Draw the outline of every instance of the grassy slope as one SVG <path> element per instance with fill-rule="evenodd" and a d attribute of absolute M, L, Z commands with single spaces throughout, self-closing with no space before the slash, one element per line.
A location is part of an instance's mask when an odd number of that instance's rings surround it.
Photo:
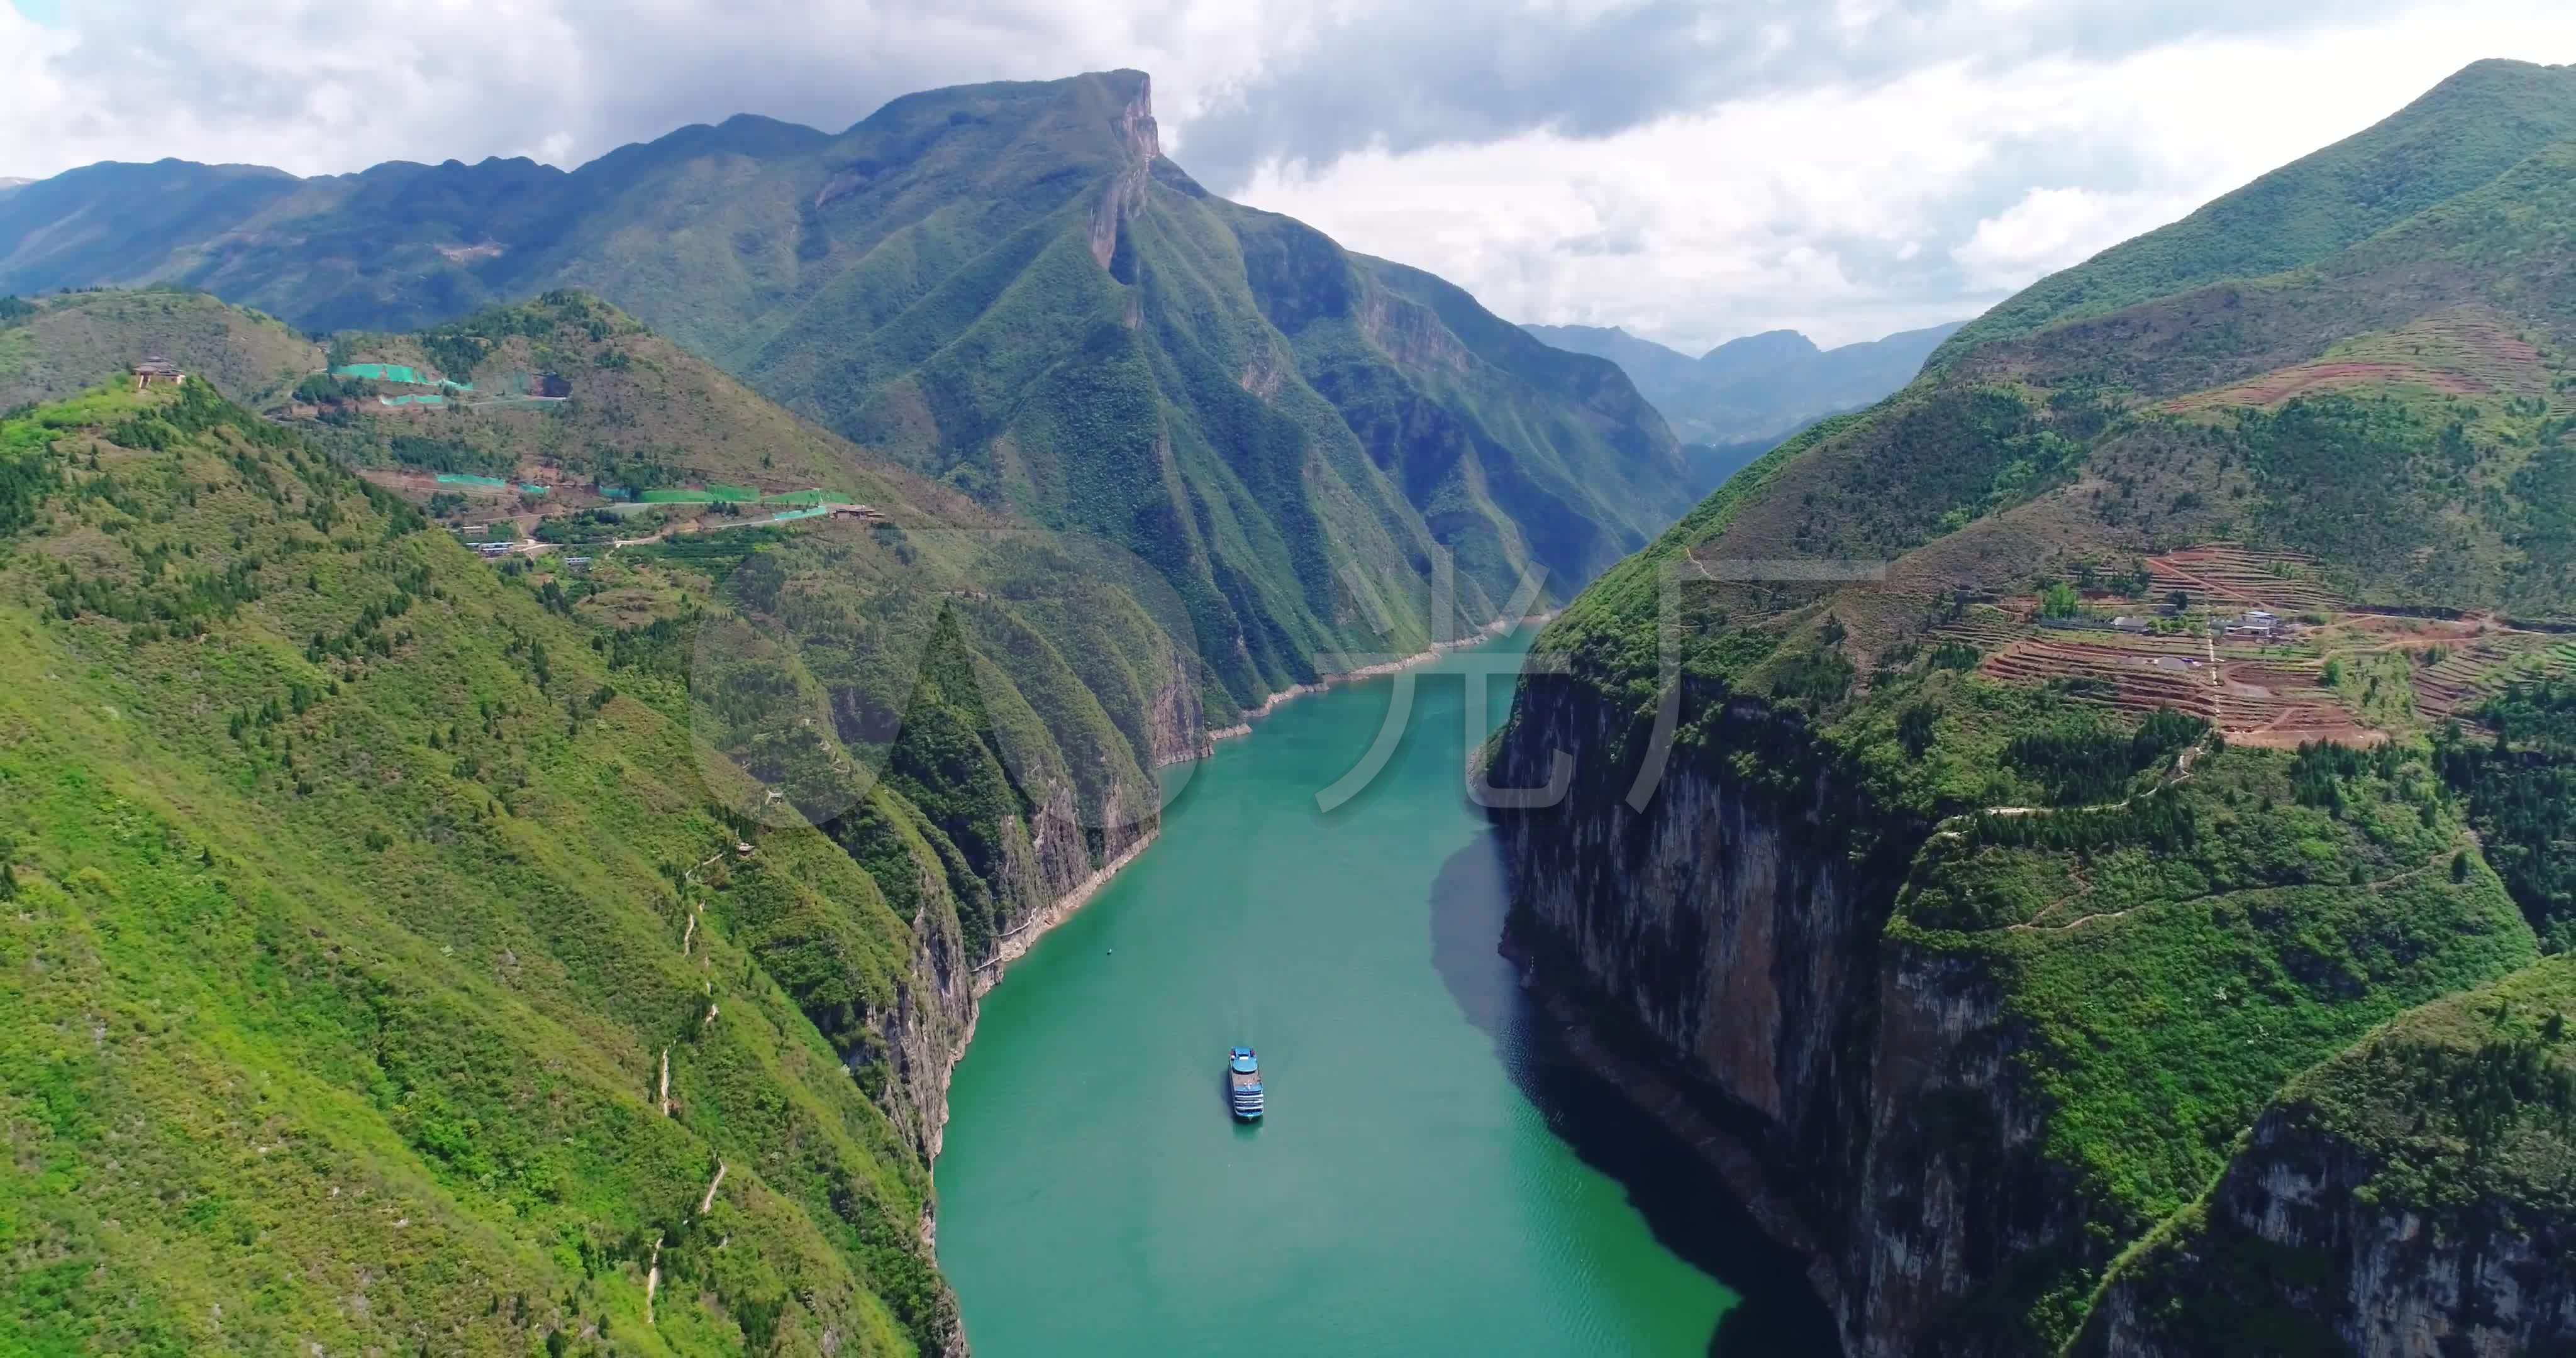
<path fill-rule="evenodd" d="M 1937 367 L 1987 342 L 2028 333 L 2056 321 L 2093 315 L 2224 279 L 2275 273 L 2315 262 L 2413 214 L 2488 181 L 2547 144 L 2576 134 L 2576 70 L 2501 60 L 2475 62 L 2382 123 L 2257 179 L 2177 222 L 2133 239 L 2026 289 L 1961 329 L 1933 357 Z"/>
<path fill-rule="evenodd" d="M 2576 218 L 2576 139 L 2551 146 L 2476 189 L 2294 274 L 2204 288 L 1968 353 L 1865 414 L 1823 422 L 1757 460 L 1567 611 L 1555 643 L 1578 653 L 1625 646 L 1652 614 L 1654 567 L 1686 556 L 1846 555 L 1897 559 L 1957 537 L 1978 548 L 1983 576 L 1944 584 L 2013 586 L 2081 551 L 2134 551 L 2227 535 L 2316 553 L 2357 593 L 2406 602 L 2573 612 L 2571 539 L 2558 525 L 2568 377 L 2576 371 L 2576 272 L 2543 243 Z M 2464 313 L 2522 346 L 2508 379 L 2450 392 L 2398 375 L 2264 406 L 2220 400 L 2172 415 L 2160 405 L 2363 344 L 2422 353 L 2423 329 Z M 2074 524 L 2077 541 L 2030 541 L 2033 505 Z M 2165 495 L 2139 496 L 2137 484 L 2162 481 Z"/>
<path fill-rule="evenodd" d="M 10 1243 L 0 1311 L 33 1352 L 269 1350 L 306 1344 L 523 1352 L 559 1330 L 577 1352 L 610 1333 L 621 1351 L 800 1351 L 832 1334 L 844 1352 L 907 1352 L 942 1335 L 951 1313 L 915 1230 L 929 1182 L 911 1141 L 842 1068 L 865 1023 L 896 1006 L 913 933 L 851 854 L 808 829 L 762 832 L 756 857 L 680 878 L 738 834 L 718 805 L 749 791 L 691 740 L 677 675 L 482 564 L 318 455 L 194 385 L 90 396 L 0 425 L 8 493 L 0 543 L 0 727 L 0 830 L 12 893 L 0 1102 L 17 1137 L 0 1224 Z M 906 802 L 888 791 L 880 866 L 921 928 L 944 915 L 937 855 Z M 643 1324 L 643 1271 L 658 1236 L 664 1275 L 654 1329 Z M 654 1068 L 669 1047 L 677 1117 L 653 1108 Z M 694 1211 L 719 1160 L 728 1171 L 711 1214 Z M 706 910 L 691 951 L 680 948 L 690 905 Z M 807 1014 L 843 1019 L 829 1042 Z"/>
<path fill-rule="evenodd" d="M 1906 957 L 1936 970 L 1963 961 L 2002 983 L 2004 1024 L 2027 1038 L 2014 1058 L 2017 1076 L 2048 1110 L 2032 1172 L 2072 1183 L 2086 1233 L 2051 1242 L 1956 1302 L 1945 1324 L 1965 1333 L 2019 1335 L 2020 1346 L 2050 1346 L 2070 1333 L 2109 1255 L 2194 1200 L 2225 1164 L 2229 1144 L 2285 1082 L 2406 1007 L 2489 981 L 2537 957 L 2530 930 L 2492 872 L 2453 881 L 2448 864 L 2470 842 L 2424 761 L 2390 752 L 2337 775 L 2331 801 L 2311 783 L 2302 802 L 2296 761 L 2250 751 L 2204 757 L 2170 793 L 2171 826 L 2107 813 L 2070 813 L 2098 837 L 2079 848 L 1995 842 L 1997 833 L 2023 827 L 1994 818 L 1964 822 L 1965 838 L 1933 840 L 1906 885 L 1888 935 Z"/>
<path fill-rule="evenodd" d="M 43 299 L 30 314 L 0 320 L 0 409 L 73 396 L 151 354 L 159 354 L 255 404 L 273 399 L 321 365 L 322 348 L 270 317 L 221 303 L 210 295 L 176 290 L 79 292 Z"/>
<path fill-rule="evenodd" d="M 572 596 L 615 595 L 624 625 L 680 627 L 690 611 L 755 614 L 760 664 L 813 669 L 800 711 L 820 733 L 799 756 L 839 767 L 881 770 L 896 748 L 853 713 L 906 714 L 907 729 L 927 737 L 938 702 L 914 702 L 913 686 L 946 618 L 970 668 L 969 724 L 990 727 L 991 750 L 956 749 L 953 767 L 974 769 L 972 806 L 918 782 L 914 795 L 963 845 L 955 885 L 971 956 L 985 957 L 992 937 L 1049 892 L 1105 861 L 1114 839 L 1150 822 L 1150 767 L 1190 752 L 1204 725 L 1175 687 L 1193 684 L 1199 643 L 1187 611 L 1153 568 L 1110 551 L 1051 538 L 795 417 L 615 310 L 579 293 L 559 293 L 412 334 L 345 333 L 330 346 L 341 361 L 390 361 L 476 383 L 475 400 L 500 392 L 514 373 L 563 375 L 570 399 L 533 408 L 487 407 L 396 413 L 375 407 L 372 393 L 408 389 L 363 382 L 352 399 L 279 407 L 315 446 L 359 467 L 487 473 L 558 483 L 547 502 L 582 501 L 591 478 L 649 486 L 723 483 L 862 499 L 889 517 L 866 531 L 812 524 L 790 531 L 735 526 L 773 506 L 704 520 L 725 529 L 632 552 L 688 568 L 647 590 L 614 584 L 615 560 L 563 582 Z M 664 523 L 660 515 L 550 520 L 542 532 L 572 544 L 641 535 Z M 1051 815 L 1109 835 L 1039 869 L 1024 851 Z M 478 523 L 518 501 L 469 489 L 456 505 L 407 484 L 404 495 Z M 835 783 L 803 803 L 822 819 L 865 802 Z M 656 643 L 686 673 L 691 655 L 667 637 Z M 208 367 L 231 371 L 245 356 L 208 351 Z"/>
<path fill-rule="evenodd" d="M 1680 655 L 1691 686 L 1678 754 L 1798 799 L 1814 766 L 1830 768 L 1861 797 L 1832 831 L 1857 854 L 1981 805 L 2056 801 L 1998 748 L 2017 723 L 2094 720 L 2062 697 L 1954 674 L 1918 639 L 1957 587 L 2016 592 L 2070 566 L 2224 537 L 2313 551 L 2339 586 L 2373 601 L 2576 612 L 2560 492 L 2576 299 L 2562 250 L 2576 142 L 2497 148 L 2551 124 L 2566 72 L 2478 66 L 2400 117 L 2275 179 L 2366 184 L 2399 170 L 2446 193 L 2403 221 L 2332 195 L 2246 199 L 2193 220 L 2271 229 L 2307 253 L 2293 273 L 2155 295 L 2208 276 L 2155 259 L 2194 232 L 2175 228 L 2105 257 L 2149 261 L 2113 289 L 2094 265 L 2043 283 L 1996 315 L 2075 315 L 2023 339 L 2000 322 L 1954 340 L 1937 369 L 1875 409 L 1809 429 L 1741 471 L 1652 545 L 1584 592 L 1542 638 L 1594 689 L 1645 721 L 1655 699 L 1659 573 L 1693 558 L 1855 557 L 1888 561 L 1887 581 L 1872 588 L 1686 585 Z M 1890 933 L 1904 947 L 1965 961 L 1997 987 L 2010 1022 L 2033 1039 L 2020 1068 L 2051 1111 L 2031 1172 L 2080 1184 L 2097 1236 L 2044 1243 L 1984 1283 L 1944 1323 L 1949 1338 L 2051 1343 L 2072 1333 L 2094 1281 L 2120 1245 L 2191 1202 L 2221 1168 L 2228 1142 L 2285 1082 L 2401 1008 L 2489 980 L 2533 954 L 2532 933 L 2482 863 L 2456 887 L 2444 871 L 2463 810 L 2435 785 L 2420 731 L 2389 748 L 2398 765 L 2360 775 L 2336 817 L 2281 808 L 2294 757 L 2235 751 L 2179 794 L 2201 828 L 2189 853 L 2159 839 L 1928 851 Z M 1720 699 L 1734 692 L 1804 715 L 1812 733 L 1795 768 L 1764 749 L 1734 748 Z M 2491 89 L 2523 90 L 2545 114 L 2461 143 L 2467 166 L 2406 167 L 2449 142 L 2449 122 Z M 2252 380 L 2349 353 L 2403 360 L 2330 388 L 2275 398 Z M 2017 912 L 2135 896 L 2141 909 L 2058 932 L 2010 929 Z M 1974 927 L 1929 927 L 1913 911 L 1937 899 L 1969 902 Z"/>
<path fill-rule="evenodd" d="M 2289 1083 L 2269 1110 L 2260 1146 L 2240 1147 L 2221 1187 L 2253 1189 L 2276 1166 L 2298 1173 L 2358 1161 L 2360 1182 L 2333 1181 L 2316 1208 L 2375 1216 L 2419 1215 L 2436 1243 L 2566 1232 L 2576 1217 L 2576 1134 L 2576 960 L 2561 955 L 2494 983 L 2412 1011 Z M 2323 1248 L 2284 1246 L 2256 1234 L 2224 1206 L 2204 1200 L 2187 1208 L 2121 1261 L 2106 1285 L 2129 1301 L 2137 1329 L 2159 1341 L 2194 1352 L 2341 1353 L 2345 1348 L 2304 1317 L 2317 1294 L 2338 1287 L 2341 1262 Z M 2098 1351 L 2097 1332 L 2082 1347 Z"/>
<path fill-rule="evenodd" d="M 531 303 L 488 310 L 411 335 L 355 332 L 335 337 L 331 350 L 348 362 L 393 362 L 477 385 L 460 403 L 502 395 L 515 375 L 558 375 L 571 396 L 563 404 L 518 408 L 491 406 L 416 413 L 381 410 L 362 395 L 331 414 L 314 434 L 355 464 L 497 474 L 584 486 L 594 482 L 643 488 L 730 484 L 776 493 L 821 487 L 914 519 L 983 522 L 995 517 L 767 401 L 720 370 L 604 304 L 578 293 L 553 293 Z M 369 393 L 411 390 L 388 384 L 369 384 Z"/>

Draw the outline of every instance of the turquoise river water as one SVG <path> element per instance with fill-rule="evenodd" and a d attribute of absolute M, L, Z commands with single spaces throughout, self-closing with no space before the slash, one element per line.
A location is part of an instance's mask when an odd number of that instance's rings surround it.
<path fill-rule="evenodd" d="M 1507 640 L 1414 670 L 1415 709 L 1397 754 L 1361 795 L 1326 814 L 1315 797 L 1358 763 L 1388 711 L 1395 680 L 1377 679 L 1294 700 L 1176 780 L 1161 839 L 1100 894 L 1008 971 L 956 1075 L 938 1185 L 940 1253 L 978 1358 L 1084 1358 L 1089 1355 L 1818 1355 L 1834 1348 L 1797 1270 L 1696 1174 L 1681 1148 L 1565 1057 L 1494 949 L 1505 907 L 1491 836 L 1463 793 L 1465 675 L 1520 645 Z M 1221 1091 L 1223 1053 L 1238 1041 L 1259 1049 L 1270 1111 L 1257 1127 L 1230 1122 Z M 1490 678 L 1489 722 L 1505 714 L 1509 675 Z"/>

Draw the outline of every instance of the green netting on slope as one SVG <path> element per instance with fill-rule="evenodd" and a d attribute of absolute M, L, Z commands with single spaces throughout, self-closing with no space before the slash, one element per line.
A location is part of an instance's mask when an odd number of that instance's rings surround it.
<path fill-rule="evenodd" d="M 818 507 L 780 512 L 770 516 L 768 522 L 782 522 L 816 517 L 828 512 L 824 507 Z"/>
<path fill-rule="evenodd" d="M 442 473 L 436 475 L 435 481 L 440 484 L 458 484 L 473 485 L 494 488 L 507 488 L 509 483 L 499 478 L 470 474 Z"/>
<path fill-rule="evenodd" d="M 638 498 L 647 503 L 750 502 L 760 500 L 759 492 L 750 487 L 713 484 L 700 489 L 670 488 L 643 491 Z"/>
<path fill-rule="evenodd" d="M 846 501 L 851 497 L 842 493 L 825 489 L 817 488 L 783 493 L 763 497 L 765 503 L 808 505 L 821 505 Z"/>
<path fill-rule="evenodd" d="M 470 392 L 474 390 L 472 384 L 427 377 L 408 365 L 381 363 L 357 363 L 344 365 L 331 370 L 333 376 L 361 378 L 413 385 L 442 385 L 456 390 Z"/>
<path fill-rule="evenodd" d="M 397 407 L 415 405 L 444 405 L 447 397 L 437 394 L 415 393 L 407 393 L 394 396 L 381 396 L 377 398 L 380 404 L 389 407 Z"/>

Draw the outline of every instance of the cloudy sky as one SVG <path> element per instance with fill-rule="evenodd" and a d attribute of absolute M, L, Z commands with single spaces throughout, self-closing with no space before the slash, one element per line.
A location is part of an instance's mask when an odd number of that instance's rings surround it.
<path fill-rule="evenodd" d="M 2382 117 L 2473 58 L 2576 62 L 2576 6 L 2558 0 L 1709 0 L 686 0 L 0 0 L 0 175 L 41 176 L 100 159 L 250 161 L 315 174 L 385 161 L 524 155 L 569 167 L 622 143 L 746 110 L 838 130 L 899 92 L 947 84 L 1132 65 L 1153 72 L 1165 149 L 1213 190 L 1312 221 L 1352 246 L 1441 272 L 1513 320 L 1617 325 L 1693 352 L 1735 335 L 1787 325 L 1830 345 L 1973 314 L 2018 287 Z"/>

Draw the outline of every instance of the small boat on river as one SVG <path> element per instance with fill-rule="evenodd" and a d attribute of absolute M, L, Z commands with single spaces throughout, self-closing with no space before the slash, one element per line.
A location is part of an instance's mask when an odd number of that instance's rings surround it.
<path fill-rule="evenodd" d="M 1257 1056 L 1252 1048 L 1237 1046 L 1230 1049 L 1228 1067 L 1229 1104 L 1233 1115 L 1238 1121 L 1253 1121 L 1261 1118 L 1264 1110 L 1263 1088 L 1259 1077 Z"/>

